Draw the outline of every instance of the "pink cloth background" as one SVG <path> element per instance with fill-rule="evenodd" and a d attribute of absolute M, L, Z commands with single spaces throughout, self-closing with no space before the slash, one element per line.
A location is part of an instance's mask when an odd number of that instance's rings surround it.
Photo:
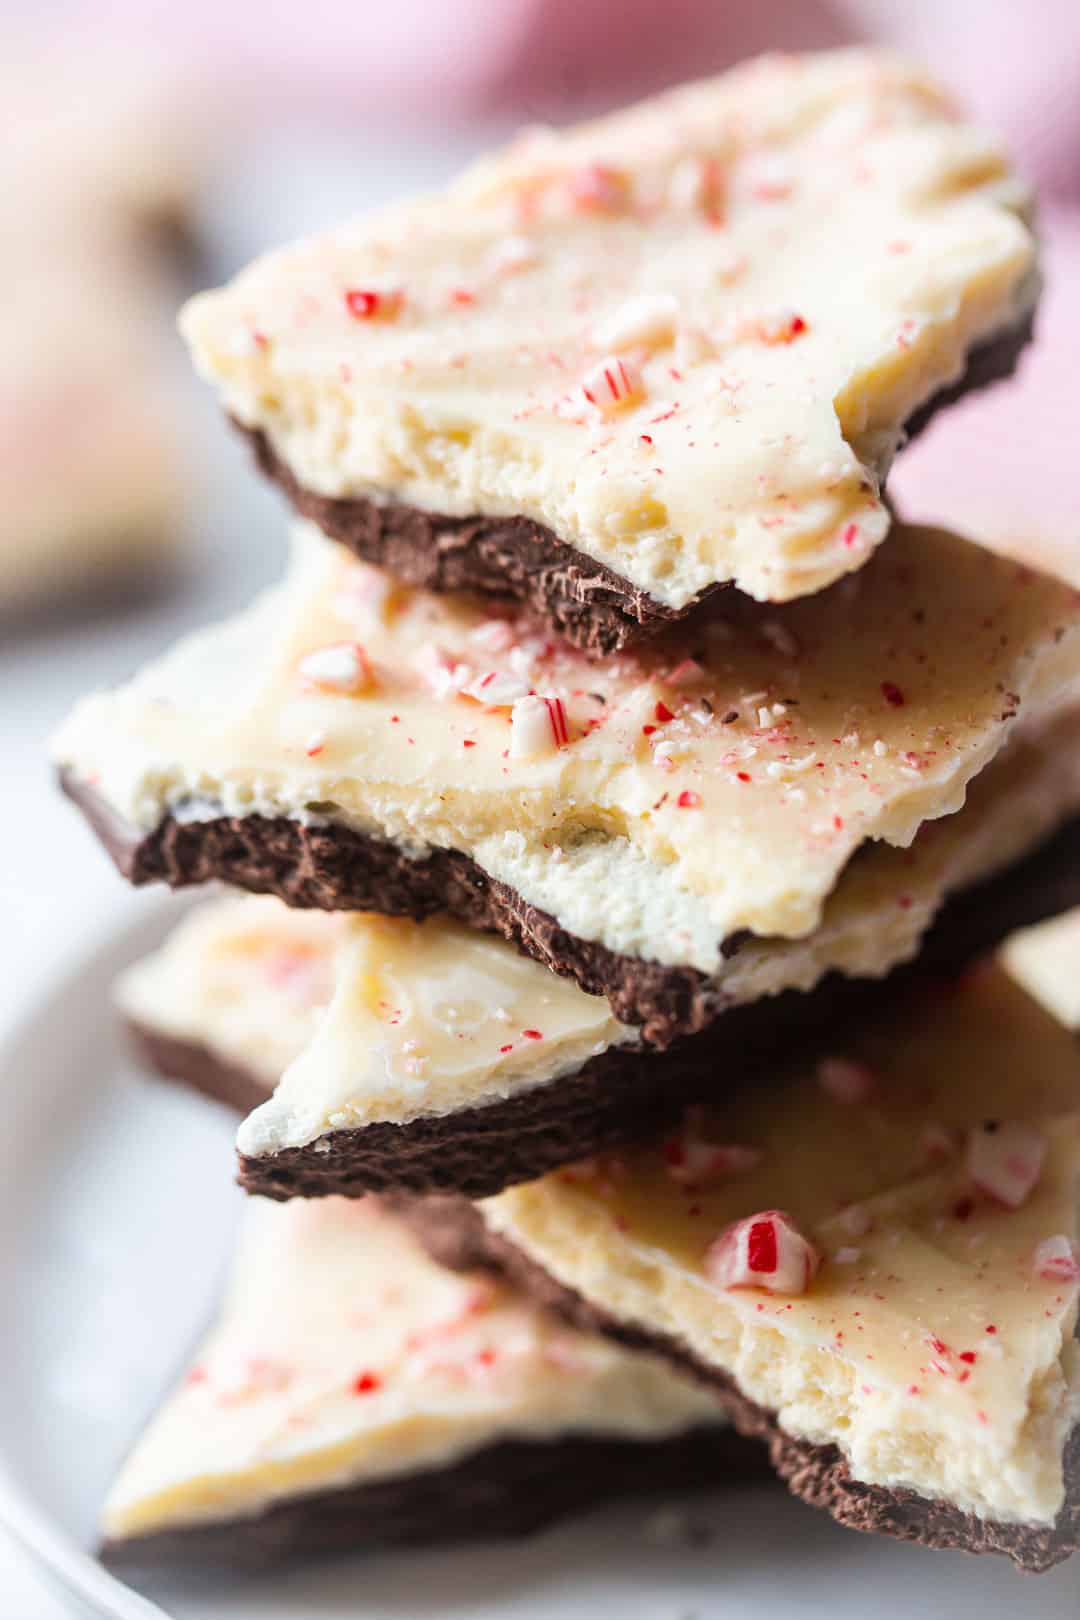
<path fill-rule="evenodd" d="M 722 66 L 763 49 L 800 49 L 859 40 L 883 40 L 922 55 L 983 120 L 1001 130 L 1040 191 L 1048 283 L 1037 336 L 1017 379 L 944 414 L 898 464 L 891 488 L 907 512 L 946 520 L 980 538 L 1054 563 L 1080 582 L 1080 441 L 1073 393 L 1080 362 L 1080 0 L 647 0 L 397 0 L 378 6 L 354 0 L 306 0 L 303 8 L 268 8 L 250 1 L 188 0 L 182 8 L 159 0 L 94 0 L 92 27 L 151 39 L 188 59 L 246 116 L 397 120 L 432 129 L 496 117 L 565 119 Z"/>

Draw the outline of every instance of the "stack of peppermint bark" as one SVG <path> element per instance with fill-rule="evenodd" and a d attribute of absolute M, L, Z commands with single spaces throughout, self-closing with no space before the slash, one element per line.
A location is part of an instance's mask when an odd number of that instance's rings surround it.
<path fill-rule="evenodd" d="M 856 1527 L 1049 1567 L 1080 1541 L 1080 1353 L 1077 1348 L 1080 1068 L 1066 988 L 1080 972 L 1078 932 L 1056 924 L 989 957 L 1007 935 L 1080 901 L 1080 603 L 1068 588 L 952 535 L 900 522 L 882 492 L 891 458 L 940 403 L 1010 370 L 1030 333 L 1038 280 L 1027 195 L 994 143 L 961 120 L 937 86 L 891 55 L 851 52 L 765 60 L 570 132 L 531 131 L 447 188 L 270 256 L 184 312 L 195 360 L 300 516 L 288 576 L 238 619 L 185 641 L 119 691 L 83 700 L 56 742 L 65 784 L 131 882 L 225 883 L 276 898 L 214 900 L 120 987 L 121 1004 L 153 1066 L 241 1107 L 240 1177 L 255 1201 L 230 1300 L 209 1352 L 137 1449 L 106 1515 L 116 1552 L 236 1546 L 239 1526 L 264 1550 L 525 1526 L 525 1496 L 563 1507 L 639 1479 L 635 1446 L 666 1457 L 684 1484 L 746 1469 L 737 1433 L 760 1440 L 792 1490 Z M 429 1509 L 452 1467 L 469 1478 L 474 1507 L 452 1523 Z M 606 1460 L 530 1484 L 571 1443 Z"/>

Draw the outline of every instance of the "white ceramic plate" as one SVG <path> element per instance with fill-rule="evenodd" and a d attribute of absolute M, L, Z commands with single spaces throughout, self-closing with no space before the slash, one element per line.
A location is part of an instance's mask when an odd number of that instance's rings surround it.
<path fill-rule="evenodd" d="M 818 1615 L 833 1620 L 908 1620 L 912 1613 L 955 1620 L 1014 1620 L 1022 1604 L 1026 1620 L 1075 1620 L 1080 1602 L 1080 1562 L 1024 1584 L 1002 1563 L 905 1547 L 845 1532 L 774 1488 L 733 1489 L 690 1507 L 691 1518 L 711 1531 L 706 1545 L 666 1545 L 655 1533 L 655 1504 L 603 1511 L 525 1543 L 358 1557 L 252 1580 L 210 1581 L 197 1575 L 163 1577 L 136 1593 L 106 1575 L 91 1557 L 96 1511 L 114 1468 L 206 1320 L 228 1251 L 239 1195 L 232 1186 L 231 1118 L 197 1098 L 140 1077 L 125 1057 L 108 1004 L 108 986 L 119 968 L 157 942 L 178 908 L 161 902 L 147 909 L 53 988 L 0 1055 L 0 1290 L 5 1328 L 0 1338 L 0 1518 L 83 1613 L 136 1620 L 461 1620 L 580 1620 L 588 1615 L 633 1620 L 785 1620 Z"/>

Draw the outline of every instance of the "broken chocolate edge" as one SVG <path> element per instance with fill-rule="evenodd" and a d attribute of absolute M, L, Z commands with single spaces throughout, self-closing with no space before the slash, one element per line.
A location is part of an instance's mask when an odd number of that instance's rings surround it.
<path fill-rule="evenodd" d="M 668 1337 L 616 1319 L 555 1278 L 511 1241 L 489 1230 L 480 1211 L 464 1199 L 446 1196 L 416 1199 L 402 1196 L 385 1201 L 404 1218 L 438 1263 L 457 1269 L 492 1269 L 579 1329 L 604 1333 L 627 1347 L 664 1354 L 678 1367 L 714 1388 L 736 1428 L 748 1438 L 766 1442 L 773 1468 L 797 1497 L 830 1513 L 843 1526 L 869 1533 L 878 1533 L 936 1548 L 1005 1555 L 1027 1573 L 1044 1573 L 1080 1549 L 1080 1424 L 1070 1434 L 1062 1457 L 1067 1498 L 1053 1526 L 1027 1525 L 980 1519 L 945 1501 L 923 1497 L 911 1490 L 867 1484 L 854 1478 L 840 1448 L 799 1439 L 783 1430 L 775 1414 L 744 1397 L 731 1375 L 709 1366 Z"/>
<path fill-rule="evenodd" d="M 136 886 L 161 881 L 176 889 L 217 879 L 252 892 L 274 894 L 293 907 L 425 917 L 444 910 L 472 927 L 502 936 L 555 973 L 573 979 L 588 993 L 605 995 L 621 1022 L 641 1025 L 644 1041 L 658 1048 L 744 1013 L 759 1004 L 725 1008 L 722 991 L 701 971 L 632 957 L 567 932 L 554 918 L 484 872 L 468 855 L 441 848 L 414 859 L 387 841 L 336 823 L 315 824 L 258 815 L 180 821 L 170 814 L 147 834 L 121 819 L 93 788 L 64 769 L 59 775 L 64 792 L 79 806 L 123 875 Z M 1028 855 L 996 875 L 947 897 L 924 939 L 918 962 L 921 970 L 951 974 L 976 955 L 993 948 L 1009 933 L 1080 903 L 1080 816 L 1074 816 Z M 806 994 L 788 990 L 768 1002 L 772 1025 L 799 1017 Z M 843 980 L 854 996 L 873 981 Z"/>
<path fill-rule="evenodd" d="M 639 1440 L 587 1435 L 564 1435 L 548 1441 L 509 1439 L 488 1444 L 447 1465 L 281 1500 L 256 1515 L 106 1540 L 101 1549 L 102 1561 L 119 1568 L 189 1563 L 257 1569 L 293 1559 L 404 1544 L 420 1545 L 527 1536 L 564 1517 L 601 1505 L 615 1497 L 707 1490 L 767 1473 L 764 1449 L 723 1426 L 700 1425 L 664 1439 Z"/>
<path fill-rule="evenodd" d="M 383 568 L 408 586 L 440 592 L 464 592 L 523 603 L 578 649 L 593 658 L 607 657 L 691 614 L 723 585 L 700 593 L 684 611 L 669 608 L 602 563 L 557 537 L 551 529 L 527 517 L 452 517 L 388 501 L 324 496 L 304 487 L 273 448 L 265 432 L 230 419 L 248 442 L 260 472 L 281 489 L 292 508 L 360 559 Z M 1006 332 L 971 350 L 963 377 L 922 405 L 907 424 L 906 438 L 909 442 L 939 410 L 973 391 L 1010 376 L 1034 330 L 1033 310 Z"/>

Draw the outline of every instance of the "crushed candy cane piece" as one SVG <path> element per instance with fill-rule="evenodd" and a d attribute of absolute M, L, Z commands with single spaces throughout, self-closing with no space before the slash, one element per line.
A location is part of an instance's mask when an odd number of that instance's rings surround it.
<path fill-rule="evenodd" d="M 568 744 L 570 740 L 566 710 L 562 700 L 556 697 L 541 697 L 534 694 L 522 697 L 515 702 L 512 707 L 510 756 L 516 758 L 554 752 Z"/>
<path fill-rule="evenodd" d="M 529 693 L 529 685 L 517 675 L 509 671 L 489 671 L 479 676 L 462 689 L 462 694 L 481 703 L 496 707 L 510 707 Z"/>
<path fill-rule="evenodd" d="M 808 331 L 806 319 L 796 312 L 787 308 L 766 312 L 756 317 L 750 325 L 749 335 L 755 335 L 761 342 L 771 345 L 790 343 Z"/>
<path fill-rule="evenodd" d="M 706 1274 L 711 1282 L 723 1289 L 758 1287 L 771 1293 L 793 1295 L 805 1293 L 821 1264 L 819 1253 L 785 1212 L 770 1209 L 731 1224 L 708 1248 L 704 1262 Z"/>
<path fill-rule="evenodd" d="M 512 235 L 502 239 L 492 250 L 488 260 L 489 269 L 496 275 L 510 275 L 518 273 L 535 266 L 539 260 L 539 253 L 535 243 L 526 237 L 518 235 Z"/>
<path fill-rule="evenodd" d="M 404 295 L 401 289 L 396 287 L 380 288 L 357 288 L 347 289 L 344 294 L 344 301 L 349 314 L 356 320 L 392 319 L 399 313 L 404 303 Z"/>
<path fill-rule="evenodd" d="M 585 400 L 607 416 L 643 399 L 645 390 L 641 373 L 633 363 L 625 358 L 608 355 L 589 370 L 582 381 L 581 388 Z"/>
<path fill-rule="evenodd" d="M 877 1081 L 874 1072 L 864 1063 L 840 1057 L 826 1057 L 817 1064 L 816 1076 L 820 1086 L 833 1101 L 845 1104 L 854 1104 L 866 1101 L 876 1090 Z"/>
<path fill-rule="evenodd" d="M 643 294 L 628 299 L 608 316 L 596 330 L 595 339 L 597 346 L 603 349 L 617 350 L 635 346 L 651 347 L 665 345 L 672 340 L 677 326 L 679 307 L 677 298 L 670 294 Z"/>
<path fill-rule="evenodd" d="M 711 220 L 717 221 L 723 210 L 724 198 L 724 176 L 719 162 L 711 156 L 689 156 L 680 160 L 673 169 L 668 184 L 668 201 L 672 207 L 680 210 L 704 212 Z"/>
<path fill-rule="evenodd" d="M 625 174 L 612 166 L 599 163 L 590 163 L 574 171 L 569 177 L 568 186 L 573 205 L 580 210 L 610 213 L 622 213 L 629 201 L 629 183 Z"/>
<path fill-rule="evenodd" d="M 968 1140 L 967 1168 L 972 1180 L 980 1190 L 1011 1209 L 1020 1208 L 1038 1182 L 1047 1146 L 1045 1136 L 1034 1127 L 1021 1122 L 1004 1122 L 990 1121 L 972 1129 Z"/>
<path fill-rule="evenodd" d="M 462 691 L 474 679 L 474 668 L 451 653 L 430 643 L 426 643 L 421 649 L 417 661 L 423 676 L 436 698 L 443 699 L 455 695 Z"/>
<path fill-rule="evenodd" d="M 318 689 L 343 695 L 355 696 L 369 689 L 374 683 L 374 676 L 370 662 L 362 646 L 355 642 L 342 642 L 317 649 L 306 655 L 299 663 L 298 670 L 303 680 Z"/>
<path fill-rule="evenodd" d="M 1080 1263 L 1074 1246 L 1069 1237 L 1063 1234 L 1058 1234 L 1041 1241 L 1034 1251 L 1033 1264 L 1036 1275 L 1046 1280 L 1064 1282 L 1074 1282 L 1080 1280 Z"/>
<path fill-rule="evenodd" d="M 720 1179 L 726 1179 L 750 1172 L 758 1166 L 762 1158 L 761 1149 L 737 1144 L 715 1144 L 698 1135 L 693 1124 L 688 1122 L 686 1131 L 664 1143 L 664 1156 L 669 1175 L 679 1184 L 695 1188 Z"/>
<path fill-rule="evenodd" d="M 924 1158 L 931 1163 L 941 1163 L 955 1156 L 959 1148 L 958 1136 L 955 1131 L 947 1127 L 931 1123 L 924 1126 L 920 1135 L 920 1145 Z"/>

